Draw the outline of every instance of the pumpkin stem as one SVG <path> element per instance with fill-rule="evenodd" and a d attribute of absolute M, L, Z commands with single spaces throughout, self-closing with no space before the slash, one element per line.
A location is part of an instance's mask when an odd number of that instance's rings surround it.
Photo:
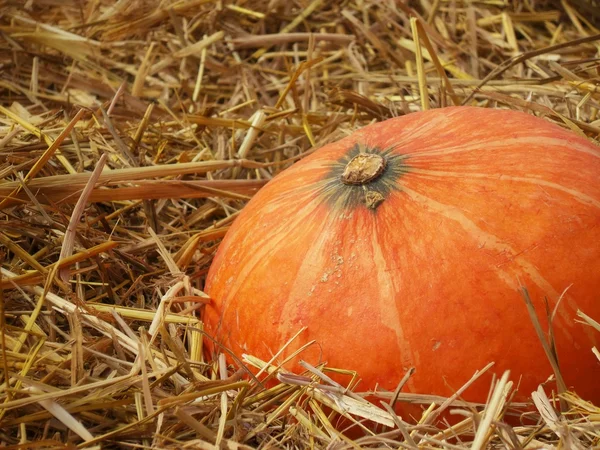
<path fill-rule="evenodd" d="M 378 192 L 372 191 L 367 191 L 365 194 L 365 203 L 368 208 L 373 210 L 377 208 L 385 199 L 383 195 Z"/>
<path fill-rule="evenodd" d="M 360 153 L 348 162 L 341 177 L 342 182 L 346 184 L 357 185 L 364 185 L 378 178 L 383 172 L 386 166 L 386 160 L 381 155 L 370 153 Z"/>

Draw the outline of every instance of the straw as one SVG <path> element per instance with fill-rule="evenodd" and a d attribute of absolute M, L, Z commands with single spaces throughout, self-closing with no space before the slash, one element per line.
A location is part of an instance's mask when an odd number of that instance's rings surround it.
<path fill-rule="evenodd" d="M 506 374 L 491 384 L 487 403 L 467 402 L 470 385 L 494 363 L 465 378 L 450 397 L 409 391 L 410 380 L 424 374 L 410 370 L 398 375 L 396 391 L 361 392 L 360 372 L 307 359 L 293 370 L 285 363 L 319 342 L 296 345 L 302 330 L 265 361 L 252 354 L 236 356 L 205 333 L 200 314 L 210 299 L 201 289 L 220 242 L 249 200 L 276 175 L 322 146 L 372 122 L 427 109 L 459 104 L 524 111 L 541 117 L 594 142 L 600 142 L 600 92 L 598 86 L 600 23 L 598 0 L 535 2 L 428 0 L 413 2 L 370 0 L 327 1 L 229 0 L 175 0 L 64 2 L 37 0 L 3 3 L 0 20 L 0 444 L 1 448 L 228 448 L 348 448 L 474 449 L 495 448 L 593 448 L 600 444 L 600 407 L 578 397 L 563 381 L 553 339 L 539 324 L 546 321 L 523 293 L 530 317 L 559 385 L 558 393 L 537 389 L 525 403 L 512 401 L 514 379 Z M 577 319 L 590 334 L 600 332 L 599 321 L 580 310 Z M 401 414 L 405 407 L 422 408 L 415 418 Z M 600 360 L 599 349 L 588 349 Z"/>

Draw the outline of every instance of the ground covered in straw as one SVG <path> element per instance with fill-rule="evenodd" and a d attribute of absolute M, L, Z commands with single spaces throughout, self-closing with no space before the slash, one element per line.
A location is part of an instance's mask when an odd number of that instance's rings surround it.
<path fill-rule="evenodd" d="M 332 389 L 318 368 L 307 367 L 306 374 L 280 374 L 278 384 L 269 388 L 227 369 L 223 360 L 205 361 L 198 312 L 207 300 L 202 291 L 203 280 L 219 241 L 247 200 L 274 175 L 316 148 L 370 122 L 428 108 L 459 104 L 516 109 L 535 114 L 597 141 L 600 137 L 600 7 L 597 1 L 424 0 L 407 2 L 380 0 L 187 0 L 9 0 L 0 3 L 0 446 L 7 448 L 361 448 L 587 448 L 600 445 L 600 409 L 567 392 L 562 398 L 563 416 L 554 413 L 559 404 L 540 391 L 528 426 L 503 423 L 510 383 L 499 379 L 485 410 L 465 406 L 464 420 L 451 426 L 435 420 L 443 410 L 461 405 L 434 398 L 401 394 L 397 400 L 424 404 L 418 423 L 401 420 L 377 402 L 368 408 L 351 393 L 337 393 L 337 403 L 332 403 Z M 332 426 L 331 408 L 349 407 L 355 420 L 373 419 L 381 425 L 354 441 Z M 262 363 L 249 357 L 245 364 L 261 368 Z"/>

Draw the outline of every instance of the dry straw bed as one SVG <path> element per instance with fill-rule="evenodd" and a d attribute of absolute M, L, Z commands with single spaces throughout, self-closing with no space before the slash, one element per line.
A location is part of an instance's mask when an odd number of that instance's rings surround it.
<path fill-rule="evenodd" d="M 536 392 L 525 424 L 516 414 L 528 405 L 510 405 L 511 382 L 504 376 L 491 388 L 488 405 L 467 405 L 457 396 L 447 399 L 401 393 L 382 392 L 369 404 L 360 395 L 330 381 L 325 368 L 306 365 L 304 373 L 291 374 L 250 356 L 238 366 L 204 359 L 199 312 L 208 300 L 202 291 L 203 279 L 219 241 L 247 200 L 277 173 L 320 146 L 373 121 L 425 109 L 457 104 L 516 109 L 538 115 L 596 141 L 600 138 L 600 3 L 596 0 L 344 0 L 9 0 L 0 3 L 0 446 L 7 448 L 179 448 L 544 448 L 579 449 L 600 446 L 600 409 L 569 393 Z M 343 411 L 350 421 L 376 423 L 364 437 L 352 440 L 336 422 L 334 411 Z M 422 416 L 398 418 L 390 407 L 396 401 L 423 404 Z M 458 407 L 463 411 L 453 426 L 439 419 Z M 261 374 L 256 378 L 245 376 L 249 368 Z"/>

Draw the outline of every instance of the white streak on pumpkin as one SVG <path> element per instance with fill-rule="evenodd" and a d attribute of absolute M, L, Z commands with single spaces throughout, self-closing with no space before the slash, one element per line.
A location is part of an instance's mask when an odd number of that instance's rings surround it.
<path fill-rule="evenodd" d="M 243 286 L 247 278 L 251 275 L 255 268 L 261 264 L 276 249 L 281 246 L 282 242 L 289 241 L 291 233 L 305 222 L 305 217 L 309 215 L 322 205 L 318 198 L 312 198 L 304 207 L 308 209 L 305 213 L 296 215 L 292 221 L 279 222 L 276 226 L 273 227 L 271 233 L 258 233 L 255 238 L 262 236 L 264 240 L 258 240 L 254 242 L 254 250 L 250 256 L 246 258 L 243 267 L 237 274 L 229 289 L 228 298 L 233 300 L 239 288 Z M 222 306 L 222 315 L 226 314 L 228 302 L 224 302 Z M 235 257 L 237 250 L 234 250 L 232 257 Z"/>
<path fill-rule="evenodd" d="M 396 336 L 399 352 L 399 357 L 404 367 L 409 367 L 420 364 L 419 352 L 413 352 L 410 344 L 406 339 L 404 335 L 401 318 L 398 312 L 398 302 L 397 293 L 402 291 L 401 285 L 403 281 L 394 278 L 400 276 L 400 271 L 390 266 L 384 255 L 381 247 L 387 244 L 379 241 L 379 236 L 374 226 L 369 232 L 372 238 L 371 244 L 372 248 L 373 263 L 376 268 L 377 284 L 379 291 L 376 297 L 379 301 L 379 306 L 376 310 L 382 320 L 381 324 L 394 332 Z"/>
<path fill-rule="evenodd" d="M 486 232 L 480 228 L 462 212 L 459 208 L 440 203 L 432 199 L 422 195 L 412 189 L 404 188 L 403 191 L 412 199 L 430 210 L 458 223 L 461 227 L 471 235 L 475 241 L 480 242 L 485 241 L 487 247 L 510 255 L 511 259 L 524 273 L 528 275 L 532 282 L 545 292 L 554 304 L 558 301 L 560 294 L 539 272 L 535 266 L 510 246 L 504 243 L 496 236 Z M 506 275 L 497 267 L 499 278 L 506 282 L 507 280 Z M 564 320 L 565 331 L 575 326 L 567 320 Z M 559 313 L 565 319 L 569 316 L 564 309 L 559 309 Z"/>
<path fill-rule="evenodd" d="M 319 238 L 312 243 L 300 266 L 290 292 L 290 298 L 301 298 L 308 295 L 306 288 L 307 285 L 315 286 L 327 282 L 330 274 L 326 269 L 330 256 L 325 250 L 328 243 L 336 237 L 332 235 L 331 230 L 336 230 L 335 221 L 337 220 L 335 212 L 330 212 L 325 221 L 321 222 L 318 234 Z M 288 302 L 285 306 L 283 316 L 288 317 L 295 316 L 290 309 L 293 305 Z"/>
<path fill-rule="evenodd" d="M 499 179 L 498 175 L 491 175 L 479 173 L 459 172 L 455 172 L 435 170 L 416 169 L 412 168 L 410 174 L 418 174 L 428 175 L 434 177 L 452 177 L 462 179 L 468 178 L 479 179 L 487 179 L 497 181 L 505 181 L 518 182 L 547 187 L 569 194 L 576 200 L 583 204 L 592 205 L 600 209 L 600 201 L 593 198 L 574 189 L 571 189 L 556 183 L 550 182 L 543 179 L 524 177 L 518 177 L 507 175 L 502 175 Z"/>

